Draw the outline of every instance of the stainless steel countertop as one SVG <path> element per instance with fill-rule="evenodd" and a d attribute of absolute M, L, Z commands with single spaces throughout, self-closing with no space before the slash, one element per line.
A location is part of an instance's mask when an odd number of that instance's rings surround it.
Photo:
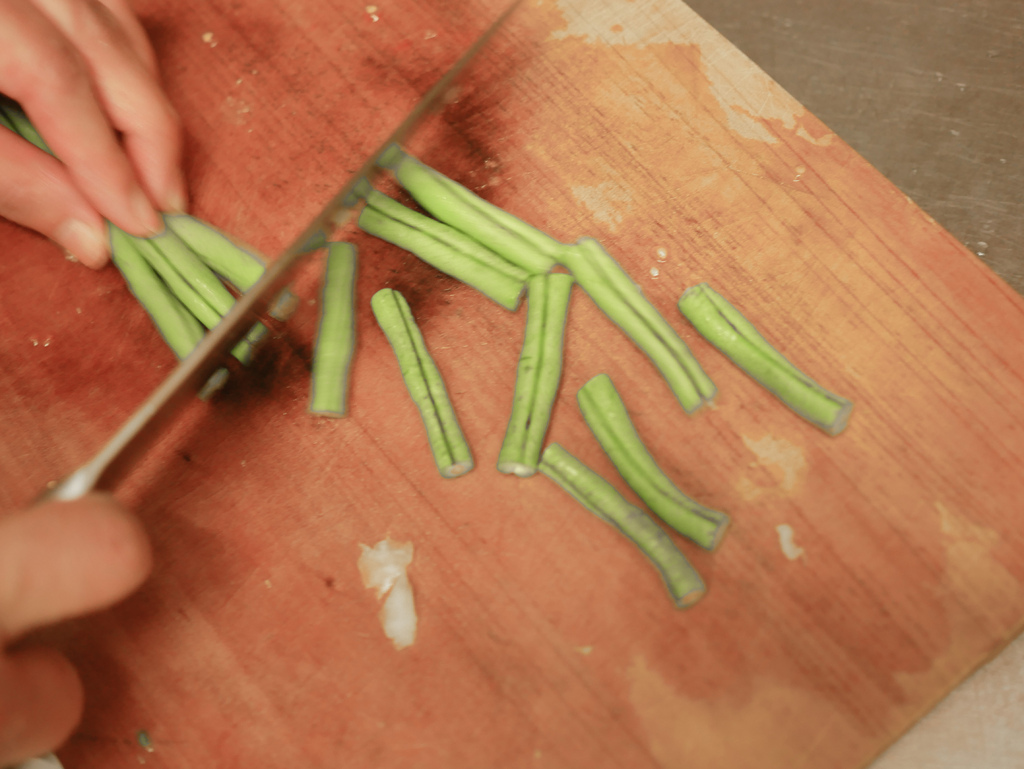
<path fill-rule="evenodd" d="M 1024 0 L 687 0 L 688 4 L 1016 289 L 1024 295 Z M 959 687 L 877 761 L 870 769 L 1020 769 L 1024 762 L 1024 636 Z"/>
<path fill-rule="evenodd" d="M 688 0 L 688 5 L 710 23 L 1017 290 L 1024 295 L 1024 2 L 1020 0 Z"/>

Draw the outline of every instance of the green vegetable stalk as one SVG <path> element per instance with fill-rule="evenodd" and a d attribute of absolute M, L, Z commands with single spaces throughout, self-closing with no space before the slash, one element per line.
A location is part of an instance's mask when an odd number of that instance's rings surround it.
<path fill-rule="evenodd" d="M 366 197 L 367 204 L 360 213 L 358 224 L 364 231 L 409 251 L 441 271 L 471 286 L 507 309 L 513 310 L 517 307 L 529 276 L 525 270 L 508 262 L 495 253 L 451 227 L 421 214 L 375 190 L 371 190 Z"/>
<path fill-rule="evenodd" d="M 717 549 L 731 521 L 726 514 L 704 506 L 685 495 L 665 474 L 657 464 L 640 438 L 611 379 L 604 373 L 591 378 L 579 391 L 577 399 L 585 420 L 606 453 L 629 485 L 637 494 L 657 515 L 674 529 L 707 550 Z"/>
<path fill-rule="evenodd" d="M 321 295 L 320 317 L 312 365 L 312 390 L 310 411 L 316 414 L 339 417 L 347 414 L 350 368 L 355 346 L 355 307 L 356 249 L 351 243 L 337 242 L 328 244 L 325 273 Z"/>
<path fill-rule="evenodd" d="M 797 368 L 771 345 L 737 309 L 705 282 L 687 289 L 677 304 L 682 313 L 704 337 L 751 377 L 771 392 L 792 410 L 830 435 L 837 435 L 846 427 L 853 405 L 850 401 L 826 390 Z"/>
<path fill-rule="evenodd" d="M 715 396 L 716 388 L 680 337 L 643 295 L 641 291 L 617 262 L 593 239 L 585 238 L 573 246 L 564 246 L 559 260 L 572 274 L 602 312 L 618 325 L 651 360 L 665 379 L 686 412 L 692 412 Z"/>
<path fill-rule="evenodd" d="M 371 298 L 371 309 L 393 349 L 409 393 L 420 412 L 435 461 L 442 476 L 446 478 L 458 477 L 472 470 L 473 460 L 453 408 L 441 375 L 427 348 L 422 335 L 403 296 L 393 289 L 381 289 Z"/>
<path fill-rule="evenodd" d="M 52 151 L 28 118 L 19 105 L 8 100 L 0 100 L 0 124 L 4 125 L 40 149 L 52 155 Z"/>
<path fill-rule="evenodd" d="M 455 228 L 532 274 L 547 273 L 554 267 L 562 244 L 500 208 L 484 200 L 468 189 L 404 152 L 398 146 L 393 146 L 381 157 L 381 165 L 392 170 L 399 183 L 417 203 L 439 220 Z"/>
<path fill-rule="evenodd" d="M 518 366 L 513 406 L 497 465 L 499 471 L 525 477 L 533 475 L 537 469 L 561 375 L 565 323 L 574 279 L 563 272 L 531 276 L 528 282 L 527 297 L 527 318 L 523 344 Z"/>
<path fill-rule="evenodd" d="M 550 443 L 542 455 L 539 469 L 585 507 L 600 518 L 618 529 L 637 546 L 659 571 L 677 608 L 687 608 L 698 602 L 707 590 L 703 580 L 667 534 L 649 516 L 622 497 L 614 487 L 558 444 Z"/>

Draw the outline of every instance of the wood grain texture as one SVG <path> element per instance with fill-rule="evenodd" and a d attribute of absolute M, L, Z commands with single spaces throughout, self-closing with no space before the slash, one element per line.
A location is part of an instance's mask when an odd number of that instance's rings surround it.
<path fill-rule="evenodd" d="M 1024 460 L 1024 305 L 1021 298 L 684 5 L 660 0 L 530 0 L 471 73 L 459 97 L 409 147 L 436 167 L 562 240 L 595 236 L 618 258 L 695 352 L 721 391 L 714 408 L 687 417 L 646 359 L 577 291 L 569 317 L 564 382 L 549 435 L 627 491 L 577 413 L 575 391 L 597 372 L 611 374 L 653 455 L 687 493 L 735 518 L 723 547 L 712 555 L 680 543 L 710 585 L 707 597 L 691 611 L 676 611 L 643 557 L 543 478 L 515 479 L 493 471 L 507 418 L 525 312 L 510 313 L 388 245 L 359 234 L 358 339 L 348 419 L 324 421 L 306 415 L 315 306 L 309 302 L 213 404 L 192 404 L 116 493 L 141 515 L 154 541 L 158 568 L 143 590 L 114 610 L 46 633 L 78 663 L 89 691 L 88 715 L 61 755 L 70 767 L 103 767 L 143 759 L 150 766 L 857 767 L 865 764 L 1020 629 L 1024 610 L 1020 469 Z M 498 2 L 381 5 L 373 15 L 361 4 L 146 0 L 139 5 L 189 133 L 188 170 L 196 212 L 273 254 L 285 244 L 501 7 Z M 3 299 L 0 379 L 0 504 L 13 507 L 90 454 L 174 364 L 115 272 L 88 273 L 32 234 L 4 225 Z M 694 335 L 674 307 L 684 288 L 701 280 L 714 284 L 802 369 L 857 404 L 848 430 L 834 439 L 801 421 Z M 460 480 L 440 479 L 393 359 L 369 312 L 369 296 L 385 284 L 406 294 L 447 383 L 478 467 Z M 397 653 L 379 628 L 375 595 L 362 587 L 356 567 L 360 547 L 387 537 L 415 543 L 411 574 L 421 619 L 416 645 Z M 301 298 L 314 300 L 321 262 L 311 262 L 295 284 Z M 775 527 L 790 524 L 804 556 L 786 559 Z M 133 739 L 146 728 L 156 750 L 146 754 Z"/>

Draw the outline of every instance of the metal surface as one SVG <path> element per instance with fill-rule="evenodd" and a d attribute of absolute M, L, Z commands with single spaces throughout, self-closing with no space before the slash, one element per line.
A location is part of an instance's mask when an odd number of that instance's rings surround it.
<path fill-rule="evenodd" d="M 359 207 L 358 187 L 367 184 L 379 171 L 376 164 L 384 151 L 394 144 L 401 144 L 430 112 L 441 104 L 458 76 L 520 4 L 521 0 L 515 0 L 511 4 L 420 100 L 402 122 L 284 252 L 274 261 L 256 284 L 240 298 L 224 318 L 176 368 L 95 456 L 69 475 L 48 487 L 36 501 L 77 499 L 111 478 L 119 470 L 123 470 L 155 435 L 181 402 L 192 396 L 220 364 L 226 355 L 284 286 L 304 255 L 333 227 L 342 227 Z"/>
<path fill-rule="evenodd" d="M 688 0 L 687 4 L 712 25 L 1019 292 L 1024 293 L 1024 135 L 1019 127 L 1024 119 L 1024 4 L 1017 0 L 757 0 Z"/>

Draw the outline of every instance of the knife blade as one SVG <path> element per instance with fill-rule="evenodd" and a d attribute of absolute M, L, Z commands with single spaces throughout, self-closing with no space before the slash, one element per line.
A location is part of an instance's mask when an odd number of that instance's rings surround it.
<path fill-rule="evenodd" d="M 221 321 L 157 388 L 94 457 L 59 481 L 51 482 L 35 502 L 78 499 L 101 484 L 107 484 L 141 452 L 179 405 L 205 381 L 285 285 L 296 268 L 331 227 L 339 228 L 347 223 L 361 204 L 358 192 L 381 172 L 376 163 L 383 153 L 394 144 L 402 144 L 434 109 L 440 106 L 458 77 L 517 8 L 522 0 L 514 0 L 419 101 L 392 133 L 268 268 L 259 281 L 243 294 Z"/>

